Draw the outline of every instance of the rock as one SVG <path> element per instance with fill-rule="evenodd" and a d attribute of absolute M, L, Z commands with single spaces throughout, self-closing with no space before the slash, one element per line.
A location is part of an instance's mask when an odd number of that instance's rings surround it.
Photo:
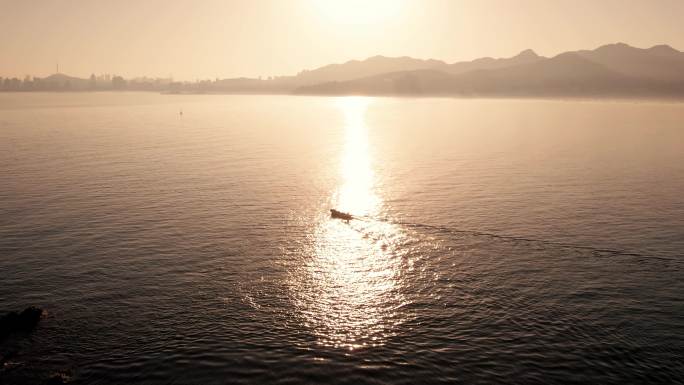
<path fill-rule="evenodd" d="M 45 385 L 61 385 L 66 384 L 70 381 L 71 377 L 71 372 L 67 370 L 68 371 L 61 371 L 56 373 L 51 376 L 46 380 Z"/>
<path fill-rule="evenodd" d="M 32 306 L 27 308 L 20 313 L 14 312 L 10 312 L 1 317 L 0 318 L 0 340 L 16 332 L 25 332 L 27 333 L 33 331 L 37 325 L 43 313 L 43 310 Z"/>

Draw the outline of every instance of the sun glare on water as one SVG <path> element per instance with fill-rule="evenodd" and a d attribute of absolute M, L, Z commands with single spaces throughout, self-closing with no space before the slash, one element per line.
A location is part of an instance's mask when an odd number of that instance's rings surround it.
<path fill-rule="evenodd" d="M 371 215 L 376 214 L 380 202 L 374 191 L 374 174 L 369 153 L 367 128 L 364 121 L 364 116 L 370 102 L 368 98 L 351 97 L 339 99 L 336 103 L 338 107 L 345 115 L 346 127 L 346 139 L 344 155 L 340 166 L 343 183 L 338 191 L 336 206 L 342 210 L 355 213 L 355 215 Z"/>
<path fill-rule="evenodd" d="M 289 283 L 292 289 L 292 296 L 303 322 L 322 344 L 352 350 L 363 347 L 379 345 L 394 334 L 397 325 L 406 321 L 407 314 L 399 310 L 407 303 L 402 294 L 402 264 L 404 250 L 397 245 L 404 242 L 405 234 L 395 225 L 377 218 L 383 211 L 382 189 L 378 185 L 373 168 L 373 151 L 368 139 L 369 128 L 365 120 L 366 111 L 373 101 L 367 98 L 348 97 L 335 100 L 335 106 L 344 117 L 343 143 L 338 172 L 338 187 L 331 192 L 330 205 L 357 216 L 350 223 L 329 217 L 326 208 L 322 208 L 321 220 L 312 227 L 312 243 L 302 252 L 308 256 L 304 262 L 295 267 Z"/>

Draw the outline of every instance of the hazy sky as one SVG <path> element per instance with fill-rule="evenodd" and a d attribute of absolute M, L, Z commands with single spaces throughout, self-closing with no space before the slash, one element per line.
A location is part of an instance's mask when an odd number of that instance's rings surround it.
<path fill-rule="evenodd" d="M 0 76 L 43 76 L 54 72 L 58 60 L 61 72 L 85 77 L 93 73 L 114 73 L 126 76 L 173 76 L 178 79 L 294 74 L 300 70 L 377 55 L 434 58 L 451 62 L 485 56 L 510 56 L 529 47 L 544 55 L 621 41 L 641 48 L 664 43 L 684 50 L 684 0 L 339 0 L 14 0 L 0 0 Z"/>

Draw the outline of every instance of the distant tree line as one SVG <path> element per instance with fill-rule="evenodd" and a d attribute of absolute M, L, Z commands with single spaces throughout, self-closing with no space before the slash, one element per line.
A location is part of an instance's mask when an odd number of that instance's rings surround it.
<path fill-rule="evenodd" d="M 294 85 L 292 77 L 245 78 L 202 80 L 179 82 L 169 78 L 156 78 L 142 77 L 130 79 L 126 79 L 121 76 L 105 74 L 97 76 L 93 74 L 87 79 L 73 77 L 62 74 L 54 74 L 43 78 L 27 76 L 22 79 L 5 77 L 0 77 L 0 91 L 9 92 L 22 92 L 45 91 L 55 92 L 132 90 L 137 91 L 152 91 L 174 93 L 204 93 L 243 92 L 247 93 L 254 92 L 274 92 L 279 93 L 292 91 Z"/>
<path fill-rule="evenodd" d="M 28 75 L 21 79 L 14 77 L 0 77 L 0 91 L 13 92 L 50 91 L 56 92 L 61 91 L 99 91 L 122 90 L 138 90 L 161 91 L 169 90 L 172 79 L 160 78 L 149 78 L 145 77 L 126 80 L 121 76 L 108 74 L 97 76 L 93 74 L 87 79 L 78 78 L 60 74 L 55 74 L 44 78 L 34 77 Z"/>

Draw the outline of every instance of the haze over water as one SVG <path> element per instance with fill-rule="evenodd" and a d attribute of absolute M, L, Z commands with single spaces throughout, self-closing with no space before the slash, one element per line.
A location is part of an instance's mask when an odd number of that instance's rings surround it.
<path fill-rule="evenodd" d="M 138 93 L 0 94 L 0 310 L 37 305 L 50 313 L 30 339 L 15 339 L 6 348 L 20 347 L 23 368 L 2 373 L 7 383 L 38 382 L 53 371 L 71 367 L 76 384 L 371 383 L 577 383 L 676 382 L 684 379 L 684 279 L 684 144 L 683 103 L 400 98 L 162 95 Z M 358 216 L 348 223 L 330 218 L 330 207 Z"/>

